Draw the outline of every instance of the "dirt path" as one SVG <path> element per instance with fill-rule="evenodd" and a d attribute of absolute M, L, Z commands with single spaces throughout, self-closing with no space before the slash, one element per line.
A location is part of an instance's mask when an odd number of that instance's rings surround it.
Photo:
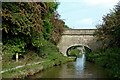
<path fill-rule="evenodd" d="M 31 64 L 21 65 L 14 68 L 9 69 L 1 71 L 0 72 L 1 73 L 3 73 L 8 71 L 17 69 L 23 67 L 27 65 L 31 65 L 38 64 L 46 61 L 39 61 L 41 62 L 36 62 Z"/>

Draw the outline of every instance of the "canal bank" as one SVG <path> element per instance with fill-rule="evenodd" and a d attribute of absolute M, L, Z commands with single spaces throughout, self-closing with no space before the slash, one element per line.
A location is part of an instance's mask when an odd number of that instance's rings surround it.
<path fill-rule="evenodd" d="M 114 48 L 109 48 L 105 50 L 99 50 L 88 53 L 86 53 L 86 60 L 93 63 L 101 66 L 105 68 L 108 72 L 111 77 L 115 78 L 119 78 L 120 80 L 120 48 L 116 48 L 118 47 Z"/>
<path fill-rule="evenodd" d="M 57 66 L 63 64 L 67 62 L 71 62 L 75 60 L 74 56 L 73 58 L 69 58 L 62 56 L 60 56 L 59 60 L 58 58 L 55 60 L 46 60 L 42 62 L 37 64 L 27 65 L 26 65 L 22 67 L 7 71 L 3 73 L 2 74 L 2 78 L 23 78 L 27 77 L 31 75 L 33 75 L 42 71 L 47 70 L 52 67 L 55 66 Z"/>

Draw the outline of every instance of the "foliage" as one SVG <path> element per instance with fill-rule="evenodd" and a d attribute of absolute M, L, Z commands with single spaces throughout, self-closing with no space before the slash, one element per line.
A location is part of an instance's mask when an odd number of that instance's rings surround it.
<path fill-rule="evenodd" d="M 26 45 L 26 43 L 24 41 L 23 37 L 19 38 L 15 38 L 17 37 L 10 39 L 8 39 L 8 43 L 7 41 L 6 46 L 3 46 L 3 51 L 6 49 L 10 50 L 13 54 L 15 51 L 15 53 L 20 52 L 25 52 L 25 49 L 24 49 Z"/>
<path fill-rule="evenodd" d="M 81 51 L 82 50 L 77 49 L 78 47 L 82 47 L 80 46 L 73 46 L 69 48 L 67 52 L 68 56 L 78 56 Z"/>
<path fill-rule="evenodd" d="M 76 49 L 75 49 L 68 53 L 69 55 L 70 56 L 78 56 L 80 52 L 80 50 Z"/>
<path fill-rule="evenodd" d="M 101 40 L 103 44 L 103 49 L 114 47 L 119 47 L 120 45 L 120 35 L 119 37 L 120 33 L 120 7 L 119 3 L 120 5 L 120 1 L 115 7 L 113 10 L 113 11 L 110 12 L 110 13 L 103 17 L 103 23 L 98 25 L 97 26 L 98 29 L 97 30 L 95 34 L 99 41 L 100 40 Z"/>
<path fill-rule="evenodd" d="M 102 66 L 106 68 L 108 71 L 110 75 L 110 76 L 120 78 L 120 61 L 119 63 L 120 59 L 119 56 L 120 58 L 120 48 L 110 48 L 108 49 L 107 49 L 104 51 L 99 50 L 89 53 L 86 54 L 86 60 L 93 62 Z"/>
<path fill-rule="evenodd" d="M 7 49 L 11 51 L 14 55 L 17 52 L 23 52 L 23 53 L 27 51 L 27 49 L 35 50 L 36 52 L 42 56 L 46 54 L 47 55 L 49 54 L 47 53 L 42 53 L 43 48 L 54 45 L 52 44 L 57 44 L 61 36 L 61 34 L 65 26 L 65 25 L 64 21 L 60 19 L 60 15 L 58 14 L 56 10 L 59 4 L 60 3 L 54 2 L 14 2 L 10 3 L 4 2 L 2 4 L 2 23 L 3 23 L 2 27 L 3 37 L 2 35 L 2 40 L 4 47 L 3 46 L 3 51 Z M 53 43 L 50 43 L 51 42 Z M 51 44 L 48 44 L 49 43 Z"/>

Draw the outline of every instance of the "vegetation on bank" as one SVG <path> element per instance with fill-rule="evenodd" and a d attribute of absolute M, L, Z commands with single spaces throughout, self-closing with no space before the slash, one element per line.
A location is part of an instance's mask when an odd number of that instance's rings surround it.
<path fill-rule="evenodd" d="M 86 54 L 86 60 L 93 62 L 97 64 L 106 68 L 110 76 L 115 77 L 116 77 L 120 78 L 120 61 L 119 63 L 120 59 L 120 48 L 111 48 L 107 49 L 104 51 L 99 50 L 89 53 Z"/>
<path fill-rule="evenodd" d="M 52 62 L 54 64 L 50 64 L 53 65 L 51 66 L 61 64 L 65 62 L 70 60 L 69 58 L 62 56 L 58 49 L 56 45 L 61 37 L 62 31 L 63 33 L 64 28 L 68 28 L 65 24 L 63 20 L 60 19 L 60 16 L 56 10 L 59 4 L 60 3 L 54 2 L 10 2 L 12 3 L 3 2 L 2 5 L 2 44 L 3 42 L 2 49 L 2 66 L 3 70 L 10 69 L 20 65 L 42 61 L 46 61 L 48 60 Z M 24 76 L 27 74 L 28 76 L 27 71 L 29 74 L 29 70 L 33 70 L 33 71 L 38 69 L 39 65 L 40 64 L 36 65 L 33 65 L 33 67 L 28 66 L 24 66 L 24 67 L 19 69 L 10 71 L 3 73 L 3 77 L 17 77 L 15 74 L 22 77 L 21 75 L 21 71 L 23 73 L 27 72 L 26 73 Z M 19 55 L 19 61 L 17 62 L 15 61 L 16 55 L 17 52 Z M 46 64 L 46 68 L 49 67 L 49 64 Z M 33 69 L 34 66 L 34 70 Z M 19 74 L 20 72 L 20 76 Z"/>
<path fill-rule="evenodd" d="M 35 52 L 37 51 L 34 50 L 29 52 L 31 53 L 27 54 L 24 54 L 24 57 L 18 60 L 20 61 L 16 62 L 14 59 L 10 59 L 13 57 L 11 54 L 3 55 L 3 66 L 2 64 L 3 70 L 14 68 L 17 66 L 24 65 L 25 65 L 27 66 L 25 66 L 21 68 L 19 68 L 15 70 L 11 70 L 7 72 L 2 73 L 2 77 L 5 78 L 24 78 L 30 75 L 32 75 L 48 68 L 55 66 L 60 65 L 69 61 L 73 61 L 75 60 L 74 58 L 70 58 L 66 57 L 59 53 L 61 52 L 58 51 L 58 47 L 57 49 L 56 45 L 53 44 L 47 41 L 46 42 L 48 43 L 46 44 L 44 43 L 45 44 L 41 49 L 41 53 L 43 54 L 47 54 L 43 57 L 40 57 L 42 56 Z M 39 62 L 41 61 L 45 61 L 45 62 L 37 64 L 34 64 L 35 62 Z M 7 51 L 4 51 L 6 54 L 8 50 L 5 50 Z M 34 65 L 27 65 L 25 64 L 32 64 Z M 44 42 L 45 41 L 44 39 L 43 43 Z"/>
<path fill-rule="evenodd" d="M 111 76 L 114 77 L 120 78 L 120 61 L 119 63 L 120 59 L 120 7 L 119 3 L 120 5 L 120 1 L 110 13 L 103 17 L 103 23 L 98 25 L 97 26 L 97 32 L 96 30 L 95 35 L 97 39 L 97 40 L 102 42 L 102 48 L 98 50 L 93 52 L 87 51 L 86 54 L 86 60 L 88 60 L 92 62 L 96 63 L 106 68 Z"/>
<path fill-rule="evenodd" d="M 16 70 L 11 70 L 7 72 L 4 72 L 2 75 L 3 78 L 21 78 L 30 77 L 28 76 L 33 75 L 37 73 L 47 69 L 54 66 L 60 65 L 67 62 L 76 60 L 74 58 L 70 58 L 63 56 L 60 54 L 56 55 L 56 58 L 54 59 L 47 59 L 43 60 L 42 58 L 42 61 L 46 61 L 38 64 L 28 65 L 27 65 L 21 68 L 15 69 Z"/>

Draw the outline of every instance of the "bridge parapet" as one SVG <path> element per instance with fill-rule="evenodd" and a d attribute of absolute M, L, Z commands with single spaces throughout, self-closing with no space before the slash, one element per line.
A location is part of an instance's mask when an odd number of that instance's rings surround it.
<path fill-rule="evenodd" d="M 65 29 L 63 33 L 61 34 L 64 35 L 93 35 L 96 29 Z"/>

